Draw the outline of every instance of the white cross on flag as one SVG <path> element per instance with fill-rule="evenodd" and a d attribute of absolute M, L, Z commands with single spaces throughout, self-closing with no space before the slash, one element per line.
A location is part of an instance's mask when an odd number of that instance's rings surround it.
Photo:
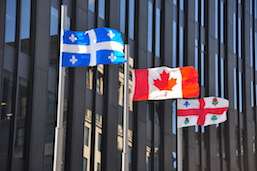
<path fill-rule="evenodd" d="M 177 128 L 184 127 L 198 125 L 206 126 L 208 125 L 215 124 L 223 122 L 227 120 L 226 113 L 228 111 L 229 101 L 225 99 L 216 97 L 205 97 L 207 98 L 195 99 L 189 99 L 191 100 L 183 99 L 179 99 L 177 102 Z"/>

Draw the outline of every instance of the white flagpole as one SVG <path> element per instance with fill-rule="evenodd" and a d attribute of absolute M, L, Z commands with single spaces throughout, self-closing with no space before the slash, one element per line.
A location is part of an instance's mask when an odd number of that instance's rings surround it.
<path fill-rule="evenodd" d="M 182 128 L 177 128 L 177 171 L 181 171 L 183 170 L 182 155 L 183 155 L 182 150 L 182 139 L 183 135 Z"/>
<path fill-rule="evenodd" d="M 124 98 L 123 115 L 123 145 L 122 162 L 122 171 L 127 171 L 129 170 L 128 159 L 128 138 L 129 120 L 129 108 L 128 104 L 129 96 L 128 85 L 129 75 L 129 54 L 128 56 L 129 48 L 127 43 L 125 46 L 125 58 L 128 62 L 124 63 Z"/>
<path fill-rule="evenodd" d="M 61 52 L 60 50 L 60 54 L 59 73 L 58 92 L 57 111 L 57 124 L 55 130 L 55 137 L 54 156 L 53 167 L 53 171 L 61 171 L 63 162 L 62 162 L 63 142 L 63 109 L 64 103 L 65 75 L 65 68 L 61 66 L 62 62 L 61 56 Z M 67 6 L 65 5 L 61 5 L 61 34 L 60 36 L 62 42 L 62 36 L 63 32 L 63 31 L 66 27 L 67 10 Z M 62 43 L 61 44 L 60 46 L 62 46 Z"/>

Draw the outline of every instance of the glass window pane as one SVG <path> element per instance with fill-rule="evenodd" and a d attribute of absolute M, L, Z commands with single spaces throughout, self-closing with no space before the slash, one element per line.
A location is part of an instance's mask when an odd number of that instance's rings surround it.
<path fill-rule="evenodd" d="M 152 52 L 152 37 L 153 31 L 152 33 L 153 22 L 152 24 L 153 20 L 153 3 L 149 1 L 148 2 L 148 51 Z"/>
<path fill-rule="evenodd" d="M 218 73 L 219 75 L 219 71 L 218 67 L 219 69 L 218 64 L 218 54 L 215 54 L 215 96 L 219 96 L 219 78 Z"/>
<path fill-rule="evenodd" d="M 198 54 L 199 54 L 198 51 L 199 50 L 198 41 L 199 40 L 195 39 L 195 67 L 197 71 L 198 69 L 198 61 L 199 63 Z M 183 66 L 183 61 L 182 64 Z"/>
<path fill-rule="evenodd" d="M 2 94 L 3 95 L 1 103 L 1 107 L 2 107 L 0 115 L 0 154 L 4 154 L 7 155 L 8 153 L 9 146 L 10 132 L 13 113 L 12 102 L 13 104 L 13 80 L 14 82 L 13 74 L 5 70 L 4 69 L 3 84 L 3 90 L 4 90 Z"/>
<path fill-rule="evenodd" d="M 155 31 L 155 55 L 158 57 L 160 57 L 160 34 L 161 24 L 161 20 L 160 22 L 161 18 L 160 10 L 157 6 L 156 11 L 156 16 Z"/>
<path fill-rule="evenodd" d="M 15 149 L 14 156 L 17 158 L 23 158 L 24 150 L 24 142 L 26 126 L 26 116 L 27 108 L 28 90 L 28 81 L 22 78 L 19 78 L 19 82 L 18 107 L 17 119 L 16 128 L 16 134 L 15 145 Z"/>
<path fill-rule="evenodd" d="M 236 13 L 233 13 L 233 51 L 235 55 L 236 53 Z"/>
<path fill-rule="evenodd" d="M 105 19 L 105 0 L 99 0 L 98 3 L 99 14 L 98 14 L 100 18 Z"/>
<path fill-rule="evenodd" d="M 129 38 L 134 39 L 134 19 L 135 5 L 135 0 L 129 0 Z"/>
<path fill-rule="evenodd" d="M 20 31 L 21 47 L 21 51 L 26 54 L 29 55 L 30 49 L 30 24 L 31 4 L 31 0 L 22 0 L 21 3 L 21 20 L 20 24 L 21 26 Z"/>
<path fill-rule="evenodd" d="M 54 146 L 53 140 L 54 142 L 55 128 L 55 124 L 56 106 L 56 96 L 54 93 L 50 92 L 48 92 L 48 110 L 46 115 L 45 130 L 45 137 L 44 144 L 45 142 L 44 149 L 44 168 L 47 169 L 52 169 L 52 162 Z"/>
<path fill-rule="evenodd" d="M 205 17 L 204 19 L 205 14 L 204 9 L 205 4 L 204 3 L 205 0 L 201 0 L 201 26 L 204 26 L 205 22 L 204 24 Z"/>
<path fill-rule="evenodd" d="M 5 34 L 5 43 L 14 47 L 16 26 L 16 0 L 7 0 L 6 3 L 6 17 Z"/>
<path fill-rule="evenodd" d="M 88 147 L 89 141 L 89 128 L 85 126 L 84 129 L 84 145 L 87 145 Z"/>
<path fill-rule="evenodd" d="M 88 171 L 88 169 L 87 165 L 88 161 L 87 158 L 83 158 L 83 171 Z"/>
<path fill-rule="evenodd" d="M 237 109 L 237 72 L 235 67 L 234 70 L 234 109 Z"/>
<path fill-rule="evenodd" d="M 199 9 L 198 8 L 199 4 L 198 0 L 195 0 L 195 21 L 198 22 L 198 17 Z"/>
<path fill-rule="evenodd" d="M 220 86 L 222 87 L 220 87 L 221 93 L 221 97 L 223 97 L 224 99 L 225 94 L 224 89 L 225 91 L 225 83 L 223 82 L 225 82 L 224 78 L 225 74 L 225 69 L 223 68 L 225 68 L 224 64 L 224 60 L 225 59 L 221 58 L 220 65 L 220 70 L 221 74 L 220 72 L 221 78 L 220 77 L 221 82 Z"/>
<path fill-rule="evenodd" d="M 218 33 L 219 35 L 218 30 L 218 15 L 219 17 L 218 10 L 218 0 L 215 0 L 215 39 L 218 39 Z"/>
<path fill-rule="evenodd" d="M 53 69 L 57 70 L 58 59 L 59 53 L 58 49 L 59 43 L 58 36 L 59 28 L 58 30 L 59 12 L 59 1 L 57 0 L 51 0 L 51 8 L 50 25 L 51 46 L 50 53 L 50 67 Z"/>
<path fill-rule="evenodd" d="M 181 25 L 179 28 L 179 66 L 182 67 L 183 65 L 184 60 L 183 62 L 184 59 L 184 49 L 185 51 L 184 46 L 184 29 Z"/>
<path fill-rule="evenodd" d="M 88 109 L 85 112 L 84 128 L 88 128 L 88 143 L 86 146 L 85 141 L 86 137 L 85 136 L 85 131 L 84 134 L 84 138 L 83 155 L 84 159 L 89 159 L 86 165 L 87 165 L 86 167 L 87 169 L 82 171 L 89 171 L 90 169 L 90 165 L 91 149 L 91 135 L 92 131 L 91 133 L 92 127 L 92 111 Z"/>
<path fill-rule="evenodd" d="M 177 22 L 173 21 L 172 24 L 172 67 L 176 67 L 177 57 Z"/>
<path fill-rule="evenodd" d="M 242 87 L 243 89 L 243 82 L 242 84 L 243 78 L 242 79 L 243 75 L 240 71 L 239 73 L 239 111 L 242 112 L 243 104 L 243 92 Z"/>
<path fill-rule="evenodd" d="M 125 33 L 126 21 L 126 0 L 120 0 L 120 31 L 123 33 Z"/>
<path fill-rule="evenodd" d="M 95 0 L 88 0 L 88 8 L 91 12 L 95 12 Z"/>
<path fill-rule="evenodd" d="M 204 76 L 205 78 L 205 64 L 204 66 L 205 60 L 204 46 L 205 45 L 201 44 L 201 85 L 204 86 L 204 80 L 205 82 Z"/>
<path fill-rule="evenodd" d="M 224 17 L 225 19 L 224 12 L 224 3 L 225 2 L 221 1 L 220 10 L 220 40 L 222 44 L 226 43 L 224 41 L 224 28 L 225 30 L 224 25 Z"/>
<path fill-rule="evenodd" d="M 95 117 L 95 133 L 94 131 L 95 135 L 95 144 L 94 165 L 95 168 L 99 168 L 99 170 L 101 170 L 100 165 L 101 167 L 101 162 L 102 150 L 101 145 L 102 147 L 102 125 L 103 127 L 102 122 L 103 124 L 102 119 L 102 115 L 98 114 L 96 114 Z"/>

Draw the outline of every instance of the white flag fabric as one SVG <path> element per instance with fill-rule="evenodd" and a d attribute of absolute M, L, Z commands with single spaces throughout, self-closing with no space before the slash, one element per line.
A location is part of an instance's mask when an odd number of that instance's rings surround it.
<path fill-rule="evenodd" d="M 207 98 L 195 99 L 189 99 L 191 100 L 183 99 L 178 99 L 177 104 L 177 128 L 184 127 L 198 125 L 206 126 L 223 122 L 227 120 L 226 113 L 228 111 L 229 101 L 226 99 L 221 98 L 217 97 L 205 97 Z"/>

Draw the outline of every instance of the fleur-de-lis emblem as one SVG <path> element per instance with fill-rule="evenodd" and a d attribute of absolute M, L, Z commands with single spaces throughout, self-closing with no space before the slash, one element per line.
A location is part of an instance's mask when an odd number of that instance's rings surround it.
<path fill-rule="evenodd" d="M 191 104 L 187 101 L 182 105 L 185 105 L 187 107 Z"/>
<path fill-rule="evenodd" d="M 72 35 L 68 38 L 73 42 L 75 42 L 77 40 L 77 36 L 76 38 L 74 34 L 70 34 Z"/>
<path fill-rule="evenodd" d="M 69 61 L 74 65 L 78 60 L 75 56 L 74 54 L 71 59 Z"/>
<path fill-rule="evenodd" d="M 218 99 L 217 98 L 213 98 L 212 104 L 215 105 L 219 104 L 218 103 Z"/>
<path fill-rule="evenodd" d="M 111 29 L 107 35 L 108 35 L 112 40 L 114 36 L 115 38 L 115 35 L 112 31 Z"/>
<path fill-rule="evenodd" d="M 109 57 L 108 55 L 108 59 L 112 60 L 110 61 L 112 62 L 116 59 L 116 55 L 115 57 L 113 53 L 111 53 Z"/>
<path fill-rule="evenodd" d="M 185 118 L 184 124 L 186 125 L 187 124 L 190 122 L 188 118 Z"/>

